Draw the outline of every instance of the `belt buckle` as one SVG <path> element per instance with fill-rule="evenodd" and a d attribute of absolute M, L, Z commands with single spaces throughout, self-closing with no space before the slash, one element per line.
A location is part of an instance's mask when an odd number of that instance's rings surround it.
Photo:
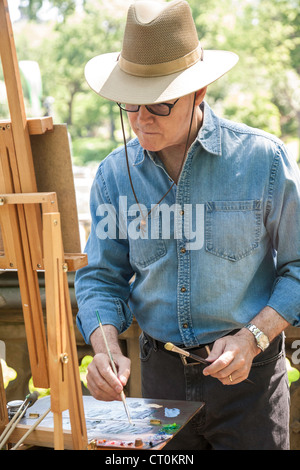
<path fill-rule="evenodd" d="M 186 356 L 180 354 L 180 357 L 182 362 L 184 366 L 191 366 L 198 365 L 201 363 L 197 362 L 187 362 L 187 360 Z"/>
<path fill-rule="evenodd" d="M 188 362 L 186 356 L 182 355 L 180 355 L 180 357 L 184 366 L 190 366 L 199 365 L 200 363 L 196 361 L 194 362 Z M 206 345 L 202 347 L 205 348 L 207 355 L 211 354 L 210 353 L 210 347 L 207 345 Z M 185 349 L 189 349 L 187 348 L 182 348 Z M 201 349 L 203 348 L 198 348 Z"/>

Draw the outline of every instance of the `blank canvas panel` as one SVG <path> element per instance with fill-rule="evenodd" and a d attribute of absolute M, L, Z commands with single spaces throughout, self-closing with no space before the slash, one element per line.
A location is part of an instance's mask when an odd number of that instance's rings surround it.
<path fill-rule="evenodd" d="M 61 214 L 61 219 L 64 249 L 65 253 L 80 253 L 81 251 L 79 232 L 78 214 L 77 210 L 76 199 L 69 139 L 66 124 L 54 125 L 54 130 L 41 135 L 30 135 L 38 192 L 56 192 L 57 196 L 59 210 Z"/>

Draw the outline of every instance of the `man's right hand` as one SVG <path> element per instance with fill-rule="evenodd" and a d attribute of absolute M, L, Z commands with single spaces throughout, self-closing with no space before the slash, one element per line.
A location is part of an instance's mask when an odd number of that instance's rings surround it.
<path fill-rule="evenodd" d="M 100 328 L 98 328 L 91 334 L 91 343 L 95 352 L 94 360 L 88 365 L 87 381 L 87 385 L 90 392 L 93 397 L 99 400 L 109 401 L 116 400 L 121 400 L 120 394 L 129 379 L 131 362 L 129 358 L 125 357 L 122 353 L 118 341 L 118 334 L 116 329 L 111 325 L 104 325 L 105 333 L 116 368 L 117 372 L 117 377 L 115 374 L 111 366 L 110 359 L 107 353 Z"/>
<path fill-rule="evenodd" d="M 118 376 L 115 375 L 112 369 L 109 357 L 104 353 L 99 353 L 94 356 L 93 361 L 88 365 L 87 384 L 88 388 L 93 397 L 99 400 L 109 401 L 116 400 L 121 400 L 120 394 L 127 382 L 130 374 L 130 360 L 121 354 L 113 354 L 113 358 L 115 363 L 118 374 Z"/>

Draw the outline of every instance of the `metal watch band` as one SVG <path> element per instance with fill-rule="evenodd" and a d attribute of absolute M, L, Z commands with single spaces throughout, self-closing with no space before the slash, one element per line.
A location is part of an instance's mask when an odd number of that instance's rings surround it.
<path fill-rule="evenodd" d="M 251 322 L 244 326 L 254 335 L 256 341 L 257 347 L 259 347 L 263 352 L 269 345 L 269 341 L 267 336 L 257 327 L 253 324 Z"/>

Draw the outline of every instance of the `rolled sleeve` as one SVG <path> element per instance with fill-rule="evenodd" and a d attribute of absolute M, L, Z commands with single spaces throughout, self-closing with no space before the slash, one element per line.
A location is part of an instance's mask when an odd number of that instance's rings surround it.
<path fill-rule="evenodd" d="M 99 327 L 98 319 L 96 313 L 98 310 L 102 324 L 109 324 L 115 326 L 119 333 L 119 334 L 126 330 L 130 325 L 132 321 L 132 315 L 126 304 L 124 304 L 119 298 L 110 299 L 112 298 L 97 298 L 96 296 L 94 301 L 87 302 L 87 308 L 83 307 L 79 308 L 76 320 L 78 328 L 87 344 L 90 344 L 90 337 L 94 330 Z"/>
<path fill-rule="evenodd" d="M 288 154 L 284 146 L 279 146 L 276 157 L 273 164 L 270 188 L 269 207 L 267 221 L 267 227 L 270 234 L 274 249 L 276 250 L 276 260 L 277 276 L 268 305 L 274 309 L 290 323 L 295 326 L 300 326 L 300 183 L 299 170 L 296 163 Z"/>
<path fill-rule="evenodd" d="M 270 299 L 268 305 L 278 312 L 281 316 L 293 326 L 300 326 L 299 314 L 300 310 L 300 297 L 299 293 L 300 287 L 298 282 L 292 279 L 286 277 L 282 277 L 277 279 L 274 290 Z"/>

